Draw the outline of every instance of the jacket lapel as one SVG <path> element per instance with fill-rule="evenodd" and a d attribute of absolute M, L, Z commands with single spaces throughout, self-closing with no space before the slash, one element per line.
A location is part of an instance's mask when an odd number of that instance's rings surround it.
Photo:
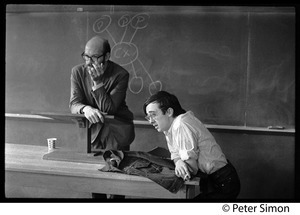
<path fill-rule="evenodd" d="M 88 101 L 88 103 L 95 104 L 94 100 L 91 93 L 92 89 L 92 81 L 87 71 L 86 70 L 85 68 L 85 81 L 84 79 L 85 83 L 86 93 Z"/>

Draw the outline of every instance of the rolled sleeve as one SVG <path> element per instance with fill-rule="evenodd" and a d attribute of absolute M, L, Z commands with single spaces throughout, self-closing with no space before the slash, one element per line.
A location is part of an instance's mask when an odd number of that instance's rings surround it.
<path fill-rule="evenodd" d="M 175 140 L 177 143 L 179 150 L 179 155 L 182 160 L 194 159 L 196 160 L 198 159 L 197 142 L 195 135 L 189 126 L 185 124 L 181 124 L 178 128 L 177 130 L 177 134 Z"/>

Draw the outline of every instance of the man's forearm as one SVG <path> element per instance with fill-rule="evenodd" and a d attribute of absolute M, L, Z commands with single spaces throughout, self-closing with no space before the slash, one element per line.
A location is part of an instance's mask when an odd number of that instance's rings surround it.
<path fill-rule="evenodd" d="M 196 174 L 198 171 L 198 164 L 197 160 L 193 159 L 190 159 L 183 161 L 186 162 L 193 171 L 191 172 L 194 174 Z"/>

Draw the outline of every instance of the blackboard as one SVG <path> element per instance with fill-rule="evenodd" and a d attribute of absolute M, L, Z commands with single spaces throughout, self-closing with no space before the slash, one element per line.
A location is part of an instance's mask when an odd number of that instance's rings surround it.
<path fill-rule="evenodd" d="M 52 112 L 69 112 L 68 104 L 70 95 L 70 73 L 73 66 L 82 62 L 80 55 L 88 39 L 95 35 L 100 35 L 108 39 L 112 48 L 111 59 L 126 68 L 131 75 L 127 95 L 127 104 L 134 113 L 135 119 L 143 119 L 142 105 L 147 97 L 159 90 L 166 90 L 177 95 L 185 110 L 192 110 L 204 123 L 222 125 L 259 126 L 279 125 L 293 128 L 295 123 L 295 14 L 292 9 L 248 8 L 225 7 L 167 6 L 103 6 L 91 7 L 85 6 L 41 6 L 11 6 L 6 14 L 6 112 L 29 112 L 33 111 Z"/>

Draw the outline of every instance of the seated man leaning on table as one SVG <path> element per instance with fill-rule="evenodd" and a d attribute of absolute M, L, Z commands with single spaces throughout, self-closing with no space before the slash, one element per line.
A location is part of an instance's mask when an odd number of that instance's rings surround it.
<path fill-rule="evenodd" d="M 143 110 L 146 115 L 146 119 L 153 125 L 158 132 L 164 132 L 168 147 L 171 154 L 171 158 L 175 164 L 175 174 L 185 180 L 197 174 L 201 177 L 201 183 L 200 188 L 203 191 L 194 199 L 236 199 L 240 191 L 240 180 L 234 167 L 226 158 L 220 147 L 212 135 L 199 119 L 197 119 L 191 111 L 185 111 L 181 106 L 176 96 L 164 91 L 160 91 L 147 99 L 143 106 Z M 208 184 L 212 185 L 209 191 L 207 188 Z M 206 180 L 206 184 L 202 183 Z"/>

